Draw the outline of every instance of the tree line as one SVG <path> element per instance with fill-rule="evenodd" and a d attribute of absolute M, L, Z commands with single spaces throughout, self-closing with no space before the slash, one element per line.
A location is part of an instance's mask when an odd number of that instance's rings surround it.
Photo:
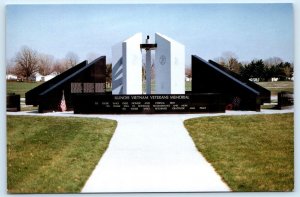
<path fill-rule="evenodd" d="M 16 75 L 19 78 L 23 80 L 29 80 L 35 73 L 39 73 L 42 75 L 48 75 L 54 72 L 59 74 L 72 67 L 78 64 L 79 58 L 76 54 L 72 52 L 68 52 L 65 57 L 66 58 L 60 59 L 56 59 L 51 55 L 43 54 L 36 51 L 24 45 L 16 55 L 8 62 L 7 69 L 7 73 Z"/>
<path fill-rule="evenodd" d="M 214 59 L 217 63 L 238 74 L 247 79 L 253 79 L 257 81 L 270 81 L 273 79 L 280 80 L 278 81 L 292 80 L 294 69 L 293 63 L 287 62 L 278 57 L 272 57 L 264 60 L 260 59 L 255 59 L 248 63 L 246 62 L 242 62 L 238 61 L 238 59 L 235 54 L 230 52 L 223 54 L 223 56 Z"/>
<path fill-rule="evenodd" d="M 24 45 L 11 61 L 7 64 L 7 73 L 16 75 L 23 80 L 28 80 L 37 72 L 44 76 L 55 72 L 59 74 L 78 64 L 79 63 L 79 59 L 78 55 L 72 52 L 67 53 L 64 59 L 56 59 L 50 55 L 38 53 L 38 52 Z M 213 59 L 219 64 L 247 79 L 254 79 L 258 81 L 271 81 L 273 77 L 279 80 L 292 80 L 294 69 L 293 63 L 285 62 L 278 57 L 274 57 L 263 60 L 261 59 L 253 60 L 249 63 L 245 62 L 240 62 L 235 54 L 231 52 L 226 52 L 220 57 Z M 106 76 L 107 82 L 111 84 L 112 70 L 112 65 L 107 63 Z M 191 69 L 186 67 L 186 77 L 192 77 Z M 89 62 L 97 57 L 95 54 L 89 54 Z M 154 66 L 152 63 L 151 68 L 151 75 L 154 76 Z M 143 80 L 145 77 L 145 69 L 143 64 Z"/>
<path fill-rule="evenodd" d="M 51 55 L 43 54 L 36 51 L 26 46 L 25 46 L 20 49 L 20 51 L 16 53 L 15 57 L 13 57 L 7 65 L 7 74 L 13 74 L 23 81 L 30 81 L 35 73 L 39 73 L 44 76 L 53 73 L 59 74 L 71 68 L 79 63 L 79 59 L 78 55 L 73 52 L 68 52 L 65 57 L 66 58 L 60 59 L 56 59 Z M 106 64 L 106 79 L 108 83 L 111 83 L 112 73 L 112 64 Z M 98 57 L 97 54 L 91 53 L 87 56 L 88 61 L 92 61 Z"/>

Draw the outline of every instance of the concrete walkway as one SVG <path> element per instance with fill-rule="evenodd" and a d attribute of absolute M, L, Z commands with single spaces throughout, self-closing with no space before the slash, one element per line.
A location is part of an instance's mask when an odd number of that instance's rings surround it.
<path fill-rule="evenodd" d="M 183 120 L 195 117 L 229 115 L 240 115 L 263 114 L 284 113 L 293 112 L 293 109 L 285 110 L 262 110 L 262 112 L 249 112 L 229 111 L 219 114 L 200 114 L 154 115 L 75 115 L 69 112 L 58 113 L 35 114 L 26 112 L 6 113 L 13 115 L 26 115 L 94 117 L 114 119 L 118 121 L 118 125 L 108 148 L 100 160 L 84 187 L 81 193 L 100 192 L 195 192 L 218 191 L 230 191 L 230 188 L 222 180 L 212 167 L 197 150 L 192 140 L 183 124 Z"/>
<path fill-rule="evenodd" d="M 123 117 L 118 120 L 118 126 L 107 150 L 101 159 L 96 168 L 82 190 L 82 192 L 177 192 L 200 191 L 229 191 L 228 186 L 222 182 L 220 177 L 211 166 L 196 149 L 192 140 L 183 125 L 182 121 L 176 116 L 171 116 L 162 115 L 158 116 L 149 116 L 145 117 L 137 116 L 127 116 Z"/>

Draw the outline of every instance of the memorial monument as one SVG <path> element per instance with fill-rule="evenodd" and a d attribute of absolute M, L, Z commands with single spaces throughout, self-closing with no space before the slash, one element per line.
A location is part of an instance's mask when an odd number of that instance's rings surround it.
<path fill-rule="evenodd" d="M 155 41 L 151 44 L 149 35 L 144 43 L 142 43 L 142 33 L 138 33 L 123 41 L 116 44 L 112 47 L 112 90 L 108 91 L 105 86 L 106 82 L 106 57 L 102 56 L 89 64 L 85 61 L 72 68 L 26 93 L 26 104 L 39 105 L 39 112 L 59 111 L 62 98 L 65 98 L 67 110 L 74 110 L 74 113 L 117 114 L 142 114 L 146 113 L 150 114 L 161 113 L 210 113 L 225 112 L 226 109 L 233 110 L 247 110 L 260 111 L 260 105 L 266 102 L 270 102 L 270 92 L 258 85 L 232 72 L 212 61 L 206 61 L 196 56 L 192 55 L 192 91 L 185 91 L 185 46 L 166 36 L 159 33 L 155 33 Z M 142 76 L 143 56 L 144 51 L 146 54 L 146 62 L 145 66 L 146 74 L 146 90 L 143 94 L 143 74 Z M 153 81 L 151 78 L 151 55 L 155 55 L 154 65 L 155 77 Z M 151 90 L 151 82 L 154 81 L 155 90 Z"/>
<path fill-rule="evenodd" d="M 185 94 L 185 50 L 184 46 L 176 41 L 161 34 L 157 33 L 155 35 L 155 40 L 157 44 L 157 48 L 155 51 L 155 94 Z"/>
<path fill-rule="evenodd" d="M 146 49 L 146 94 L 151 94 L 151 50 L 155 50 L 155 94 L 185 94 L 185 50 L 183 45 L 168 37 L 158 33 L 155 34 L 155 43 L 153 44 L 149 43 L 149 37 L 148 35 L 145 44 L 142 44 L 142 33 L 138 33 L 122 42 L 112 47 L 112 77 L 113 75 L 112 84 L 112 95 L 127 94 L 142 94 L 142 49 Z"/>
<path fill-rule="evenodd" d="M 192 92 L 193 94 L 209 92 L 217 92 L 221 93 L 226 104 L 226 109 L 245 110 L 256 111 L 260 111 L 260 106 L 265 102 L 270 102 L 270 91 L 248 80 L 244 79 L 237 74 L 232 72 L 218 64 L 210 60 L 208 62 L 197 56 L 193 55 L 192 58 L 192 72 L 193 76 L 192 85 Z"/>
<path fill-rule="evenodd" d="M 112 51 L 112 95 L 127 94 L 125 95 L 134 94 L 142 94 L 142 55 L 140 47 L 140 43 L 142 42 L 142 33 L 138 33 L 124 41 L 113 46 Z"/>
<path fill-rule="evenodd" d="M 25 99 L 26 105 L 30 105 L 39 106 L 38 111 L 41 113 L 56 111 L 61 111 L 60 107 L 61 101 L 64 95 L 67 110 L 73 110 L 73 101 L 70 94 L 96 94 L 105 92 L 105 84 L 106 80 L 105 76 L 106 68 L 106 59 L 103 55 L 95 60 L 88 64 L 86 60 L 64 72 L 52 79 L 44 83 L 29 91 L 25 93 L 26 101 Z"/>

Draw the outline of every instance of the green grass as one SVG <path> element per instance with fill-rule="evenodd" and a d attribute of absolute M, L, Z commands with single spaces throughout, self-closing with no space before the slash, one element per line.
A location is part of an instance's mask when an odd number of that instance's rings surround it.
<path fill-rule="evenodd" d="M 43 83 L 44 82 L 9 82 L 9 81 L 6 83 L 7 87 L 7 94 L 9 93 L 13 93 L 20 94 L 21 96 L 21 98 L 25 98 L 25 93 L 30 90 Z"/>
<path fill-rule="evenodd" d="M 86 181 L 91 174 L 95 166 L 108 146 L 110 140 L 116 127 L 116 121 L 99 119 L 85 118 L 48 117 L 18 116 L 7 116 L 7 181 L 9 193 L 70 193 L 80 192 Z"/>
<path fill-rule="evenodd" d="M 292 81 L 279 81 L 275 82 L 259 82 L 256 84 L 260 85 L 265 88 L 269 90 L 270 90 L 272 95 L 277 95 L 278 92 L 284 91 L 288 91 L 293 93 L 294 91 L 294 82 Z"/>
<path fill-rule="evenodd" d="M 273 104 L 269 105 L 261 105 L 261 109 L 278 109 L 278 108 L 277 104 Z M 272 101 L 273 103 L 275 102 L 273 101 Z M 277 101 L 276 100 L 276 102 L 277 102 Z"/>
<path fill-rule="evenodd" d="M 25 106 L 21 106 L 21 111 L 38 111 L 38 107 L 33 106 L 29 105 Z"/>
<path fill-rule="evenodd" d="M 191 91 L 192 89 L 191 85 L 191 81 L 185 81 L 185 90 L 187 91 Z"/>
<path fill-rule="evenodd" d="M 277 95 L 278 92 L 285 91 L 294 92 L 294 82 L 292 81 L 280 81 L 276 82 L 257 82 L 257 84 L 269 90 L 270 90 L 272 95 Z M 185 85 L 186 92 L 187 91 L 191 91 L 191 82 L 187 82 L 186 80 Z"/>
<path fill-rule="evenodd" d="M 294 185 L 294 129 L 293 124 L 294 122 L 293 113 L 288 114 L 266 115 L 236 116 L 231 116 L 199 118 L 186 120 L 184 123 L 194 141 L 197 148 L 213 166 L 233 191 L 293 191 Z"/>

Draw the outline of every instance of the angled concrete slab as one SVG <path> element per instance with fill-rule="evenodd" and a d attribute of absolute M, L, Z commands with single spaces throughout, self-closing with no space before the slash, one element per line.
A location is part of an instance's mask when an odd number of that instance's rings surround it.
<path fill-rule="evenodd" d="M 185 46 L 176 41 L 164 35 L 155 32 L 155 41 L 157 44 L 157 48 L 155 52 L 155 84 L 156 82 L 155 91 L 156 94 L 185 94 Z"/>
<path fill-rule="evenodd" d="M 141 42 L 142 44 L 142 33 L 138 33 L 122 42 L 118 43 L 112 47 L 112 81 L 112 95 L 125 94 L 142 94 L 142 53 L 140 47 Z"/>

